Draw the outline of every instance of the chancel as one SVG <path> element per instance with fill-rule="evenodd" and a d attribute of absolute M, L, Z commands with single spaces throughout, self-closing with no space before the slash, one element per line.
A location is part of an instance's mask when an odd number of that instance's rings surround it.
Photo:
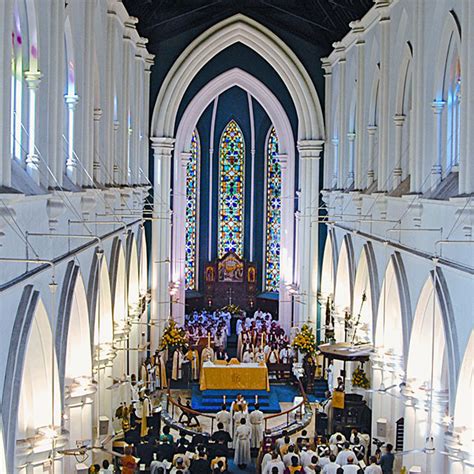
<path fill-rule="evenodd" d="M 0 348 L 0 474 L 140 473 L 161 474 L 341 474 L 474 474 L 473 360 L 474 356 L 474 0 L 241 0 L 216 2 L 212 0 L 0 0 L 0 151 L 0 302 L 3 338 Z"/>

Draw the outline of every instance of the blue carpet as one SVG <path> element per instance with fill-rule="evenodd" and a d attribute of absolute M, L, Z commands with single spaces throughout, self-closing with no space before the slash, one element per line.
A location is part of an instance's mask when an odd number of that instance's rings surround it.
<path fill-rule="evenodd" d="M 298 389 L 292 385 L 288 384 L 271 384 L 271 388 L 270 392 L 263 391 L 213 390 L 200 391 L 198 384 L 193 384 L 192 391 L 192 400 L 191 404 L 192 408 L 198 411 L 209 413 L 215 413 L 220 410 L 223 400 L 225 394 L 228 406 L 236 397 L 238 393 L 242 393 L 249 404 L 252 405 L 255 399 L 255 395 L 258 395 L 261 409 L 264 413 L 278 413 L 281 411 L 280 406 L 280 402 L 285 402 L 292 403 L 295 397 L 300 396 Z M 324 391 L 321 395 L 321 390 L 315 389 L 315 394 L 308 394 L 309 401 L 314 402 L 324 400 Z"/>

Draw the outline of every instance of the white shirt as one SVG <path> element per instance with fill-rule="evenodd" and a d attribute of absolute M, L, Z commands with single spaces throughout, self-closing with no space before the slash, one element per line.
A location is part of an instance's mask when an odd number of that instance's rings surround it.
<path fill-rule="evenodd" d="M 354 462 L 357 462 L 357 458 L 352 450 L 348 450 L 344 449 L 344 450 L 340 452 L 337 456 L 336 461 L 336 463 L 341 465 L 342 466 L 347 465 L 348 463 L 348 458 L 352 457 Z"/>
<path fill-rule="evenodd" d="M 283 462 L 281 460 L 277 459 L 277 460 L 269 460 L 262 472 L 262 474 L 272 474 L 272 470 L 274 466 L 278 468 L 278 474 L 283 474 L 285 470 L 285 466 Z"/>
<path fill-rule="evenodd" d="M 300 462 L 300 456 L 294 452 L 289 452 L 283 456 L 283 461 L 286 467 L 287 467 L 291 466 L 292 462 L 292 457 L 296 456 L 298 458 L 298 462 Z"/>
<path fill-rule="evenodd" d="M 338 432 L 336 432 L 331 436 L 329 440 L 329 444 L 333 444 L 334 445 L 338 443 L 342 444 L 346 442 L 346 438 L 345 437 L 342 433 Z M 337 441 L 337 435 L 339 435 L 341 436 L 341 440 L 339 441 Z"/>
<path fill-rule="evenodd" d="M 337 470 L 340 466 L 339 464 L 330 462 L 324 466 L 322 472 L 322 474 L 337 474 Z"/>
<path fill-rule="evenodd" d="M 370 464 L 372 465 L 367 466 L 364 472 L 366 474 L 382 474 L 383 472 L 380 466 L 375 464 Z"/>
<path fill-rule="evenodd" d="M 342 466 L 344 471 L 344 474 L 357 474 L 359 470 L 360 469 L 358 465 L 352 464 L 353 465 L 348 465 Z"/>
<path fill-rule="evenodd" d="M 315 457 L 318 458 L 317 453 L 311 450 L 306 450 L 308 451 L 302 451 L 301 454 L 301 463 L 304 468 L 305 468 L 311 464 L 311 460 L 313 456 L 317 456 Z"/>

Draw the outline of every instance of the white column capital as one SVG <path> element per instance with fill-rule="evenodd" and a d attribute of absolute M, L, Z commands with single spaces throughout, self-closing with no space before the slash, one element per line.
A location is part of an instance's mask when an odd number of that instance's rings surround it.
<path fill-rule="evenodd" d="M 354 34 L 361 34 L 365 32 L 365 27 L 362 23 L 361 20 L 354 20 L 349 23 L 349 26 Z M 357 43 L 356 41 L 356 46 L 361 45 L 365 43 L 366 42 L 362 40 L 359 45 L 359 40 Z"/>
<path fill-rule="evenodd" d="M 43 76 L 40 72 L 41 71 L 28 71 L 24 72 L 24 77 L 27 84 L 28 89 L 33 90 L 39 89 L 38 88 L 40 83 Z"/>
<path fill-rule="evenodd" d="M 325 58 L 321 58 L 321 60 L 322 66 L 325 72 L 325 77 L 333 75 L 332 74 L 332 64 L 330 60 L 326 57 Z"/>
<path fill-rule="evenodd" d="M 401 114 L 397 114 L 395 115 L 394 116 L 394 122 L 397 127 L 402 127 L 404 124 L 405 119 L 405 115 Z"/>
<path fill-rule="evenodd" d="M 356 133 L 354 132 L 350 132 L 348 133 L 347 134 L 347 138 L 349 142 L 354 142 L 354 141 L 356 137 Z"/>
<path fill-rule="evenodd" d="M 79 100 L 79 96 L 75 94 L 65 94 L 64 97 L 66 104 L 69 110 L 74 110 Z"/>
<path fill-rule="evenodd" d="M 170 137 L 151 137 L 150 139 L 153 150 L 155 155 L 162 155 L 171 157 L 174 147 L 175 139 Z"/>
<path fill-rule="evenodd" d="M 305 159 L 319 159 L 320 155 L 323 150 L 324 140 L 298 140 L 297 146 L 300 156 L 300 158 Z"/>
<path fill-rule="evenodd" d="M 101 118 L 103 114 L 103 112 L 101 108 L 94 108 L 94 121 L 99 121 Z"/>
<path fill-rule="evenodd" d="M 434 100 L 431 105 L 432 109 L 435 114 L 441 114 L 446 104 L 446 102 L 442 100 Z"/>
<path fill-rule="evenodd" d="M 378 128 L 377 125 L 369 125 L 367 128 L 368 134 L 374 136 Z"/>

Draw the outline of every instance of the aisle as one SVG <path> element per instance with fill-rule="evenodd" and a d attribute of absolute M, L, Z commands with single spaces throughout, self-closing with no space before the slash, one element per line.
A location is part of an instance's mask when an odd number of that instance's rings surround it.
<path fill-rule="evenodd" d="M 237 334 L 233 333 L 227 337 L 227 353 L 230 359 L 231 358 L 237 358 L 237 339 L 238 341 Z"/>

